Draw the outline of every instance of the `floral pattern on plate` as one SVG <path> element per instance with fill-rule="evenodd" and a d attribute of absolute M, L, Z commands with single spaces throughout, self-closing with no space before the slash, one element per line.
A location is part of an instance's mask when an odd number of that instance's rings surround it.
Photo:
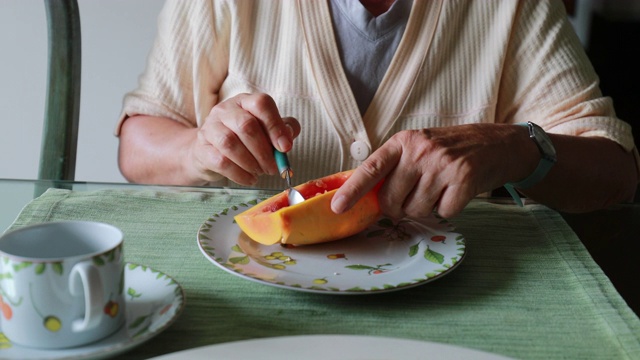
<path fill-rule="evenodd" d="M 465 240 L 461 234 L 454 232 L 451 223 L 435 215 L 425 220 L 418 221 L 406 218 L 395 223 L 387 218 L 381 218 L 374 225 L 355 235 L 341 240 L 307 246 L 285 246 L 278 244 L 266 246 L 251 240 L 240 229 L 232 217 L 257 204 L 257 200 L 237 205 L 214 214 L 201 225 L 197 237 L 198 245 L 204 256 L 217 266 L 232 274 L 268 285 L 307 292 L 339 294 L 357 294 L 393 291 L 415 286 L 437 279 L 450 272 L 460 264 L 466 253 Z"/>

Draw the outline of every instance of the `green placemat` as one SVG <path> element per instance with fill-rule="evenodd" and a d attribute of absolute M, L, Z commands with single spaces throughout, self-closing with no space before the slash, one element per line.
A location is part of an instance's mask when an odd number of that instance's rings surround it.
<path fill-rule="evenodd" d="M 263 337 L 315 334 L 351 334 L 396 337 L 447 343 L 524 359 L 570 358 L 609 359 L 640 359 L 640 321 L 627 305 L 559 214 L 543 206 L 531 205 L 521 208 L 478 201 L 472 202 L 461 215 L 451 220 L 457 231 L 465 236 L 468 251 L 465 260 L 455 271 L 441 279 L 415 288 L 385 294 L 348 296 L 304 293 L 262 285 L 229 274 L 211 264 L 199 251 L 196 240 L 197 229 L 211 215 L 256 196 L 248 192 L 211 194 L 194 192 L 172 192 L 137 190 L 107 190 L 84 192 L 50 190 L 24 208 L 12 228 L 39 222 L 72 219 L 103 221 L 120 227 L 125 232 L 125 256 L 127 261 L 149 266 L 173 276 L 185 289 L 187 307 L 176 323 L 153 339 L 118 358 L 143 359 L 162 354 L 217 343 Z M 335 358 L 330 352 L 330 344 L 326 344 L 329 358 Z"/>

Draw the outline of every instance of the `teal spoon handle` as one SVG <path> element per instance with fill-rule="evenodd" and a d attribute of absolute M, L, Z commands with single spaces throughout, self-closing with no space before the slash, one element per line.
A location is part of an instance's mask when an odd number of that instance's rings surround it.
<path fill-rule="evenodd" d="M 281 177 L 285 179 L 288 187 L 288 195 L 289 205 L 294 205 L 306 201 L 302 194 L 292 187 L 291 182 L 291 178 L 293 175 L 293 171 L 291 170 L 287 155 L 279 151 L 274 148 L 274 155 Z"/>
<path fill-rule="evenodd" d="M 278 171 L 283 178 L 285 178 L 287 174 L 287 173 L 291 171 L 290 166 L 287 155 L 286 154 L 281 152 L 274 148 L 273 151 L 276 162 L 278 169 Z"/>

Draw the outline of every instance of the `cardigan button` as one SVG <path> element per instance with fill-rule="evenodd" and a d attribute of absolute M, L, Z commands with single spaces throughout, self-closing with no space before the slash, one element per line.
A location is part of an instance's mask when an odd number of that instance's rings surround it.
<path fill-rule="evenodd" d="M 360 161 L 362 161 L 366 159 L 370 154 L 370 149 L 368 145 L 363 141 L 356 141 L 351 144 L 350 149 L 350 153 L 353 159 Z"/>

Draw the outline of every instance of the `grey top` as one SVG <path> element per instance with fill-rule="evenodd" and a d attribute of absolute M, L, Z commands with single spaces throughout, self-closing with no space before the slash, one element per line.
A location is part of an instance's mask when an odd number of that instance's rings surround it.
<path fill-rule="evenodd" d="M 386 13 L 374 18 L 358 0 L 331 0 L 330 5 L 334 29 L 343 67 L 359 108 L 361 114 L 364 114 L 385 74 L 404 32 L 409 16 L 413 0 L 397 0 Z"/>

